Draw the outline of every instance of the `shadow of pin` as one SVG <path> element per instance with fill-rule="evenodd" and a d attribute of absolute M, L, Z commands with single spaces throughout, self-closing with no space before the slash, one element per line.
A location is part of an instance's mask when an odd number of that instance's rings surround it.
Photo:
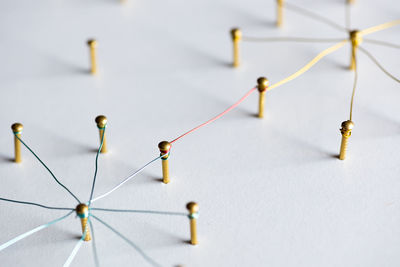
<path fill-rule="evenodd" d="M 329 154 L 328 156 L 331 158 L 338 159 L 339 159 L 339 154 Z"/>
<path fill-rule="evenodd" d="M 97 153 L 98 152 L 98 148 L 90 148 L 88 147 L 87 151 L 90 153 Z"/>
<path fill-rule="evenodd" d="M 189 245 L 191 245 L 191 241 L 189 240 L 181 240 L 181 243 Z"/>
<path fill-rule="evenodd" d="M 10 162 L 14 163 L 14 161 L 15 163 L 14 158 L 2 155 L 0 155 L 0 161 L 5 162 L 11 163 Z"/>
<path fill-rule="evenodd" d="M 264 118 L 259 118 L 257 113 L 250 113 L 249 111 L 248 116 L 250 117 L 258 119 L 262 119 Z"/>
<path fill-rule="evenodd" d="M 157 177 L 153 177 L 152 180 L 153 181 L 160 183 L 161 182 L 162 184 L 163 180 L 164 179 Z"/>

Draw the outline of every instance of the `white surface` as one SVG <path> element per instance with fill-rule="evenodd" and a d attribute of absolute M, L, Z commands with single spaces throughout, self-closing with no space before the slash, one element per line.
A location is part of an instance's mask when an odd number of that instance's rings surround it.
<path fill-rule="evenodd" d="M 231 55 L 230 27 L 240 26 L 246 36 L 289 36 L 345 38 L 346 34 L 287 10 L 284 29 L 274 28 L 275 1 L 149 1 L 129 0 L 125 5 L 112 1 L 4 1 L 0 2 L 0 86 L 2 94 L 0 101 L 1 197 L 37 202 L 48 205 L 74 207 L 77 203 L 50 176 L 27 151 L 23 149 L 23 163 L 19 165 L 9 162 L 13 155 L 11 124 L 17 121 L 24 123 L 23 138 L 42 158 L 60 179 L 80 198 L 86 200 L 89 196 L 94 170 L 95 150 L 98 144 L 98 133 L 94 121 L 95 115 L 104 114 L 110 119 L 107 131 L 110 153 L 101 155 L 95 196 L 107 191 L 129 174 L 156 156 L 158 141 L 170 140 L 225 109 L 251 88 L 259 76 L 266 75 L 274 83 L 294 72 L 330 44 L 269 43 L 242 43 L 242 66 L 238 69 L 230 69 Z M 343 266 L 399 266 L 400 262 L 400 166 L 399 85 L 388 78 L 362 53 L 359 58 L 359 83 L 354 112 L 355 127 L 350 142 L 349 158 L 343 162 L 335 158 L 340 144 L 340 123 L 348 118 L 353 73 L 347 70 L 350 48 L 346 46 L 323 60 L 303 76 L 267 94 L 265 120 L 258 120 L 253 116 L 257 108 L 257 92 L 225 118 L 175 143 L 170 160 L 172 180 L 168 186 L 159 182 L 161 169 L 159 161 L 113 194 L 95 203 L 99 207 L 185 211 L 185 204 L 192 199 L 200 204 L 199 233 L 200 244 L 194 247 L 184 243 L 190 237 L 187 218 L 151 215 L 94 213 L 123 233 L 163 266 Z M 0 252 L 0 266 L 59 266 L 63 264 L 76 243 L 81 231 L 79 220 L 71 217 Z M 67 213 L 9 203 L 1 202 L 0 243 Z M 100 224 L 94 221 L 96 239 L 101 266 L 147 265 L 137 252 Z M 361 29 L 399 18 L 400 7 L 397 1 L 360 0 L 352 8 L 352 24 Z M 299 0 L 297 3 L 344 25 L 344 1 L 327 1 Z M 400 63 L 398 50 L 363 43 L 390 71 L 399 76 Z M 85 40 L 93 36 L 99 41 L 98 54 L 100 73 L 95 77 L 88 75 L 88 50 Z M 73 262 L 73 266 L 94 266 L 90 243 L 85 243 Z M 400 27 L 370 35 L 370 38 L 400 43 Z"/>

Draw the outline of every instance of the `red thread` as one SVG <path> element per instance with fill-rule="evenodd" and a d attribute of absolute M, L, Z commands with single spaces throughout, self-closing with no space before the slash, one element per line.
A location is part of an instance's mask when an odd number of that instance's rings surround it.
<path fill-rule="evenodd" d="M 193 132 L 206 125 L 211 123 L 220 118 L 235 108 L 242 102 L 252 93 L 258 88 L 252 88 L 251 90 L 247 92 L 244 96 L 231 106 L 227 109 L 221 113 L 209 120 L 201 124 L 187 132 L 181 135 L 175 139 L 169 142 L 171 143 L 171 144 L 177 141 L 187 135 Z"/>

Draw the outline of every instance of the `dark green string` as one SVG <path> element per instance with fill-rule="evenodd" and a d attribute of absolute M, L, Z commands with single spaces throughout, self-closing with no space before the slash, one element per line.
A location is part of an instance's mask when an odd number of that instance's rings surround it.
<path fill-rule="evenodd" d="M 104 128 L 100 128 L 103 130 L 100 145 L 96 155 L 95 164 L 95 170 L 94 177 L 92 185 L 92 187 L 88 204 L 89 207 L 91 204 L 91 202 L 93 198 L 93 195 L 96 181 L 98 169 L 98 158 L 102 148 L 104 140 L 105 132 L 105 127 L 102 127 Z"/>
<path fill-rule="evenodd" d="M 36 158 L 46 169 L 51 175 L 57 183 L 61 186 L 69 193 L 79 202 L 77 203 L 81 203 L 79 199 L 63 184 L 61 183 L 47 166 L 36 154 L 31 148 L 22 141 L 22 139 L 15 134 L 15 137 L 31 152 Z"/>
<path fill-rule="evenodd" d="M 89 220 L 90 228 L 91 228 L 92 240 L 93 257 L 94 257 L 95 266 L 98 267 L 100 266 L 98 256 L 97 249 L 96 245 L 95 238 L 94 228 L 91 220 Z"/>
<path fill-rule="evenodd" d="M 140 213 L 155 214 L 164 215 L 187 216 L 187 213 L 179 212 L 169 212 L 161 211 L 143 210 L 134 210 L 120 209 L 116 209 L 98 208 L 91 208 L 91 210 L 101 211 L 114 212 L 133 213 Z"/>
<path fill-rule="evenodd" d="M 30 202 L 23 201 L 11 200 L 13 199 L 0 198 L 0 200 L 16 203 L 30 205 L 32 205 L 48 209 L 57 210 L 75 210 L 72 208 L 68 208 L 54 207 L 46 206 L 41 204 Z"/>
<path fill-rule="evenodd" d="M 153 260 L 146 254 L 134 243 L 130 240 L 115 229 L 102 220 L 95 216 L 96 215 L 91 214 L 91 218 L 92 217 L 101 223 L 108 228 L 117 235 L 133 247 L 147 262 L 153 266 L 159 267 L 160 265 Z"/>
<path fill-rule="evenodd" d="M 168 153 L 160 153 L 161 160 L 168 160 L 170 156 L 171 151 L 169 149 Z M 167 158 L 164 158 L 165 157 Z"/>

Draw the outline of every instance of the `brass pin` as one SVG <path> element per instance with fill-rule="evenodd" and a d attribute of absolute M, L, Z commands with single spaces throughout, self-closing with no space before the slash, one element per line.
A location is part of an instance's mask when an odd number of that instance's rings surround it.
<path fill-rule="evenodd" d="M 16 123 L 12 124 L 11 128 L 14 134 L 14 141 L 15 153 L 15 157 L 14 161 L 19 164 L 22 160 L 21 155 L 21 143 L 19 139 L 17 139 L 21 137 L 21 134 L 23 129 L 23 125 L 20 123 Z"/>
<path fill-rule="evenodd" d="M 283 23 L 283 14 L 284 0 L 277 0 L 277 21 L 276 23 L 277 27 L 282 27 Z"/>
<path fill-rule="evenodd" d="M 166 156 L 161 157 L 162 163 L 163 182 L 163 183 L 167 184 L 170 182 L 169 171 L 169 166 L 168 159 L 170 154 L 171 144 L 167 141 L 163 141 L 158 144 L 158 147 L 160 151 L 160 156 L 164 155 Z"/>
<path fill-rule="evenodd" d="M 84 240 L 85 241 L 90 241 L 91 239 L 90 231 L 88 223 L 89 212 L 89 208 L 86 204 L 82 204 L 82 203 L 78 205 L 77 204 L 76 210 L 77 216 L 81 219 L 82 233 L 84 235 L 86 231 L 86 234 Z"/>
<path fill-rule="evenodd" d="M 101 143 L 103 137 L 103 144 L 100 151 L 102 153 L 107 153 L 106 133 L 104 132 L 107 124 L 107 119 L 104 115 L 100 115 L 96 117 L 95 121 L 99 130 L 100 142 Z"/>
<path fill-rule="evenodd" d="M 259 79 L 258 77 L 257 84 L 258 82 L 257 88 L 259 92 L 259 109 L 258 116 L 259 118 L 263 118 L 264 116 L 265 96 L 266 92 L 269 85 L 269 81 L 268 79 L 264 77 L 260 77 Z"/>
<path fill-rule="evenodd" d="M 236 28 L 235 28 L 231 30 L 231 35 L 233 43 L 233 67 L 237 67 L 240 65 L 240 61 L 239 56 L 240 58 L 239 51 L 239 41 L 241 40 L 242 36 L 240 29 Z"/>
<path fill-rule="evenodd" d="M 357 30 L 355 30 L 350 32 L 350 39 L 352 47 L 351 54 L 351 59 L 350 70 L 355 70 L 356 66 L 356 55 L 358 47 L 361 43 L 362 41 L 362 37 L 361 33 Z"/>
<path fill-rule="evenodd" d="M 347 120 L 342 123 L 340 131 L 342 135 L 342 136 L 339 159 L 342 160 L 343 160 L 346 158 L 346 154 L 348 145 L 348 140 L 351 135 L 352 131 L 353 127 L 354 129 L 354 124 L 351 120 Z"/>
<path fill-rule="evenodd" d="M 196 221 L 199 215 L 198 216 L 199 207 L 197 203 L 193 202 L 189 202 L 186 206 L 189 212 L 189 215 L 188 215 L 190 222 L 190 228 L 191 238 L 190 242 L 193 246 L 194 245 L 198 244 L 197 233 L 197 228 Z"/>
<path fill-rule="evenodd" d="M 87 44 L 89 45 L 90 51 L 91 69 L 91 74 L 96 74 L 97 72 L 97 64 L 96 55 L 97 41 L 93 39 L 89 40 L 88 40 Z"/>

